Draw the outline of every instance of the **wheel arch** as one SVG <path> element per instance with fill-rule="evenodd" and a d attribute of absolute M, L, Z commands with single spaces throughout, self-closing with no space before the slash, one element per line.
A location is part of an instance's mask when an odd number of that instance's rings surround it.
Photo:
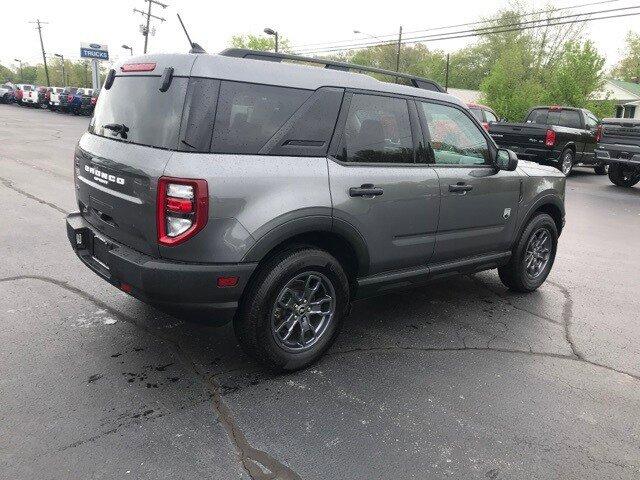
<path fill-rule="evenodd" d="M 369 266 L 369 252 L 365 241 L 361 234 L 349 223 L 326 216 L 312 216 L 289 221 L 272 229 L 261 237 L 244 256 L 241 262 L 258 262 L 258 272 L 260 265 L 274 254 L 296 245 L 306 245 L 318 247 L 329 252 L 343 265 L 350 281 L 354 281 L 357 277 L 367 273 Z"/>
<path fill-rule="evenodd" d="M 558 235 L 560 235 L 564 226 L 564 213 L 565 211 L 563 201 L 557 196 L 552 194 L 548 194 L 542 196 L 535 201 L 524 216 L 518 231 L 518 233 L 514 240 L 514 244 L 516 244 L 528 224 L 534 216 L 540 213 L 546 213 L 553 219 L 558 231 Z"/>

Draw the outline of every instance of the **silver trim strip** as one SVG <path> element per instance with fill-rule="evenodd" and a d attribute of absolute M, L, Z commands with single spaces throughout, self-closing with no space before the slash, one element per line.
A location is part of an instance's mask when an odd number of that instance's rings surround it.
<path fill-rule="evenodd" d="M 101 191 L 112 195 L 136 204 L 142 205 L 143 201 L 136 197 L 132 196 L 119 192 L 113 190 L 91 181 L 87 179 L 80 175 L 76 177 L 81 181 L 88 185 Z"/>

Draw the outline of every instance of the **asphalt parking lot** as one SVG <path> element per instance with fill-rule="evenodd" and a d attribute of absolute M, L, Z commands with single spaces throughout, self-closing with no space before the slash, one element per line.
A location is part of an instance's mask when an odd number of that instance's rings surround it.
<path fill-rule="evenodd" d="M 533 295 L 512 295 L 492 271 L 356 303 L 337 343 L 318 364 L 301 372 L 277 376 L 266 372 L 241 353 L 229 326 L 217 327 L 183 316 L 172 316 L 142 304 L 102 281 L 79 262 L 68 245 L 63 216 L 74 209 L 72 156 L 76 140 L 86 128 L 89 119 L 12 105 L 0 105 L 0 431 L 0 477 L 15 479 L 109 478 L 404 479 L 633 479 L 640 475 L 640 188 L 621 189 L 586 169 L 577 168 L 567 183 L 567 225 L 560 240 L 558 257 L 548 281 Z"/>

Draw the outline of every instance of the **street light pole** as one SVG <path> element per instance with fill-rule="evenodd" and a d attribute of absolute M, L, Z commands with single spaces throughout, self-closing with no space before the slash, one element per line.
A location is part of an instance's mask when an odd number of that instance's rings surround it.
<path fill-rule="evenodd" d="M 130 52 L 131 57 L 133 55 L 133 51 L 132 47 L 131 47 L 127 45 L 123 44 L 121 47 L 121 48 L 126 49 L 128 49 Z"/>
<path fill-rule="evenodd" d="M 263 30 L 265 34 L 270 35 L 275 37 L 275 52 L 277 53 L 279 49 L 279 47 L 278 43 L 279 37 L 278 32 L 270 28 L 266 28 Z"/>
<path fill-rule="evenodd" d="M 65 87 L 67 86 L 65 71 L 64 55 L 60 54 L 54 54 L 54 56 L 58 57 L 61 59 L 62 67 L 62 86 Z"/>
<path fill-rule="evenodd" d="M 13 60 L 19 63 L 20 81 L 20 83 L 23 83 L 23 78 L 22 61 L 19 59 L 15 59 Z"/>

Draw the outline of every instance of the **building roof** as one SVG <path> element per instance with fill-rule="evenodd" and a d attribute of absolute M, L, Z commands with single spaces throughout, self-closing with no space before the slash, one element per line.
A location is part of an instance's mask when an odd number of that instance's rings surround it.
<path fill-rule="evenodd" d="M 475 90 L 464 89 L 454 88 L 448 88 L 447 92 L 451 95 L 455 96 L 462 100 L 465 103 L 479 103 L 482 96 L 482 92 Z"/>
<path fill-rule="evenodd" d="M 618 87 L 640 97 L 640 84 L 638 83 L 629 82 L 621 80 L 613 79 L 609 79 L 608 81 Z"/>

